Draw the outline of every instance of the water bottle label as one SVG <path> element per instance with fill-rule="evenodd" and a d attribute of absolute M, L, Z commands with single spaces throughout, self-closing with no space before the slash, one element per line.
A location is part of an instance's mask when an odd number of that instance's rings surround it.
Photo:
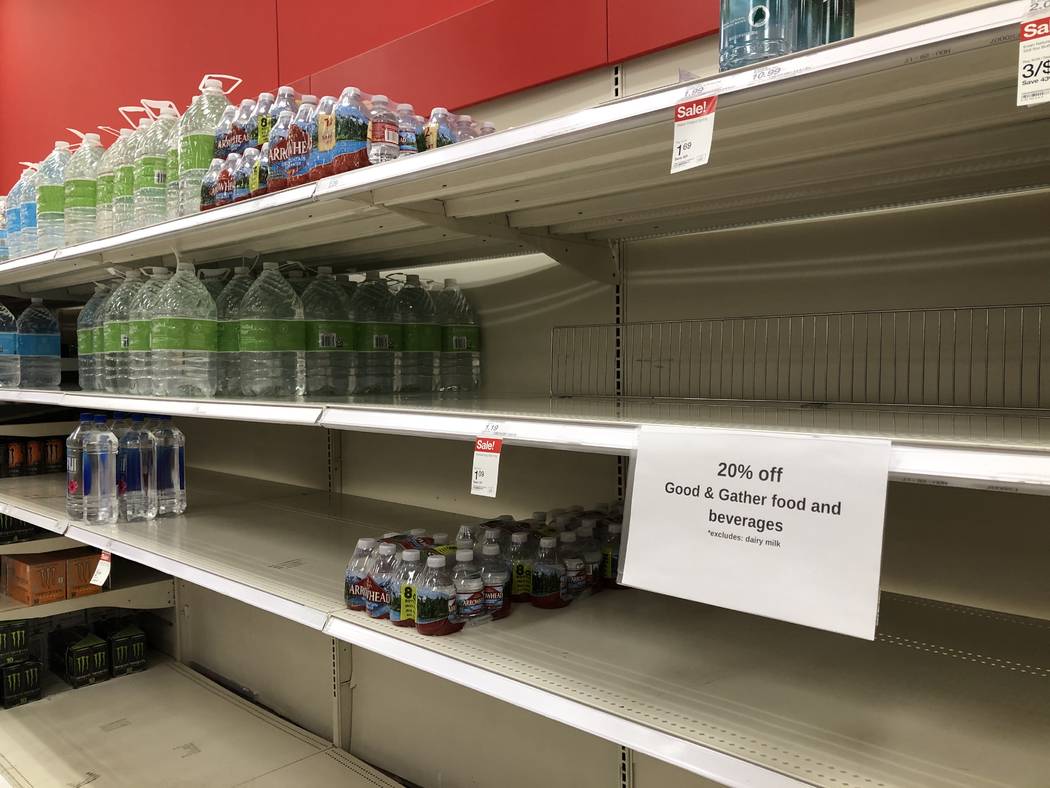
<path fill-rule="evenodd" d="M 399 143 L 400 155 L 406 155 L 419 152 L 417 149 L 417 137 L 414 129 L 405 127 L 406 128 L 399 128 Z"/>
<path fill-rule="evenodd" d="M 17 334 L 13 332 L 0 332 L 0 355 L 12 355 L 16 354 L 17 348 Z"/>
<path fill-rule="evenodd" d="M 531 593 L 533 598 L 542 602 L 543 600 L 552 601 L 561 597 L 566 587 L 566 577 L 562 568 L 551 565 L 533 567 Z"/>
<path fill-rule="evenodd" d="M 39 214 L 52 213 L 63 214 L 64 210 L 64 200 L 65 190 L 63 185 L 41 185 L 38 189 L 37 210 Z"/>
<path fill-rule="evenodd" d="M 351 350 L 353 346 L 353 323 L 349 321 L 306 321 L 307 351 Z"/>
<path fill-rule="evenodd" d="M 485 585 L 483 591 L 485 609 L 490 613 L 500 611 L 504 606 L 505 597 L 508 592 L 507 583 L 504 581 Z"/>
<path fill-rule="evenodd" d="M 128 350 L 129 339 L 128 334 L 128 321 L 107 321 L 103 327 L 103 352 L 110 353 L 124 352 Z"/>
<path fill-rule="evenodd" d="M 307 130 L 299 126 L 293 125 L 289 130 L 287 139 L 284 141 L 287 147 L 287 155 L 283 164 L 284 170 L 289 177 L 293 177 L 307 174 L 307 164 L 312 146 L 311 135 Z"/>
<path fill-rule="evenodd" d="M 219 352 L 236 352 L 240 350 L 239 337 L 240 328 L 238 320 L 224 320 L 218 322 L 218 348 Z"/>
<path fill-rule="evenodd" d="M 390 600 L 387 582 L 378 582 L 373 577 L 368 577 L 365 582 L 366 594 L 366 608 L 369 616 L 376 618 L 381 618 L 389 615 L 389 604 Z"/>
<path fill-rule="evenodd" d="M 104 327 L 100 325 L 91 329 L 92 335 L 92 346 L 94 351 L 100 353 L 104 352 Z"/>
<path fill-rule="evenodd" d="M 136 162 L 135 167 L 134 190 L 166 186 L 167 178 L 167 161 L 166 156 L 146 156 Z"/>
<path fill-rule="evenodd" d="M 300 320 L 284 320 L 246 319 L 240 321 L 239 330 L 240 351 L 251 352 L 285 352 L 302 351 L 305 347 L 305 329 L 304 322 Z"/>
<path fill-rule="evenodd" d="M 455 616 L 456 606 L 456 595 L 440 588 L 423 589 L 417 589 L 416 600 L 416 619 L 417 625 L 445 621 Z"/>
<path fill-rule="evenodd" d="M 114 198 L 132 197 L 134 189 L 134 177 L 135 171 L 133 165 L 124 165 L 116 170 L 114 182 Z"/>
<path fill-rule="evenodd" d="M 315 121 L 317 125 L 317 151 L 323 153 L 333 150 L 336 142 L 336 127 L 334 114 L 329 113 L 319 114 L 315 115 Z"/>
<path fill-rule="evenodd" d="M 75 454 L 71 454 L 67 456 L 66 464 L 67 476 L 67 490 L 69 494 L 76 495 L 82 492 L 81 488 L 80 467 L 81 464 L 80 457 Z"/>
<path fill-rule="evenodd" d="M 181 176 L 191 170 L 207 170 L 211 162 L 215 141 L 212 134 L 198 134 L 183 136 L 179 142 L 179 170 Z"/>
<path fill-rule="evenodd" d="M 460 617 L 465 618 L 480 615 L 485 612 L 485 600 L 483 589 L 470 589 L 456 592 L 456 607 Z"/>
<path fill-rule="evenodd" d="M 151 320 L 136 320 L 134 321 L 129 321 L 126 325 L 127 344 L 125 349 L 131 351 L 142 352 L 150 350 Z"/>
<path fill-rule="evenodd" d="M 344 586 L 344 597 L 347 606 L 360 609 L 366 607 L 366 598 L 365 577 L 354 573 L 350 572 L 348 567 L 345 577 Z"/>
<path fill-rule="evenodd" d="M 178 177 L 178 148 L 173 148 L 168 150 L 166 157 L 166 163 L 165 167 L 167 175 L 167 187 L 177 183 Z"/>
<path fill-rule="evenodd" d="M 442 344 L 442 331 L 440 326 L 436 324 L 405 324 L 402 331 L 402 350 L 412 352 L 439 352 Z"/>
<path fill-rule="evenodd" d="M 601 575 L 603 579 L 612 580 L 616 579 L 618 571 L 619 552 L 610 547 L 603 547 L 602 553 Z"/>
<path fill-rule="evenodd" d="M 391 323 L 358 323 L 354 329 L 354 349 L 359 352 L 388 351 L 396 351 L 401 349 L 402 329 L 401 324 Z"/>
<path fill-rule="evenodd" d="M 94 347 L 94 333 L 92 329 L 78 329 L 77 334 L 78 356 L 84 356 L 91 355 L 95 352 Z"/>
<path fill-rule="evenodd" d="M 512 565 L 512 594 L 516 596 L 522 594 L 527 594 L 531 593 L 532 583 L 532 567 L 531 563 L 520 561 L 515 561 Z"/>
<path fill-rule="evenodd" d="M 442 327 L 442 350 L 446 352 L 480 352 L 480 328 L 475 325 L 447 325 Z"/>
<path fill-rule="evenodd" d="M 16 346 L 20 356 L 50 357 L 58 357 L 60 353 L 60 334 L 18 334 Z"/>
<path fill-rule="evenodd" d="M 269 136 L 273 121 L 269 114 L 262 114 L 257 119 L 257 127 L 256 146 L 261 152 L 262 145 L 269 141 Z"/>
<path fill-rule="evenodd" d="M 217 349 L 217 321 L 204 319 L 182 318 L 155 318 L 151 321 L 150 342 L 151 349 L 164 351 L 166 350 L 212 352 Z"/>
<path fill-rule="evenodd" d="M 95 180 L 77 179 L 75 180 L 67 180 L 64 185 L 64 208 L 96 208 L 97 194 L 97 184 Z"/>
<path fill-rule="evenodd" d="M 142 492 L 142 472 L 141 451 L 137 449 L 123 449 L 118 453 L 116 478 L 118 495 L 124 495 L 129 492 Z"/>
<path fill-rule="evenodd" d="M 586 567 L 582 559 L 578 558 L 566 558 L 564 561 L 566 568 L 566 583 L 568 593 L 574 596 L 578 595 L 587 587 L 587 578 Z"/>
<path fill-rule="evenodd" d="M 38 210 L 36 202 L 22 203 L 20 214 L 22 229 L 35 229 L 37 226 L 37 212 Z"/>
<path fill-rule="evenodd" d="M 96 205 L 100 206 L 112 203 L 114 192 L 115 175 L 111 174 L 105 175 L 99 175 L 97 180 L 96 201 Z"/>

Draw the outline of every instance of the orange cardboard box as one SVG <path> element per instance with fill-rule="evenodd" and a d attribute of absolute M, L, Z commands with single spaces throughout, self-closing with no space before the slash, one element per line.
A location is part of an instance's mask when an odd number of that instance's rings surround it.
<path fill-rule="evenodd" d="M 66 598 L 66 560 L 53 553 L 3 556 L 6 592 L 8 596 L 30 606 L 62 600 Z"/>
<path fill-rule="evenodd" d="M 65 597 L 70 599 L 98 593 L 102 591 L 103 587 L 92 585 L 90 581 L 97 567 L 101 554 L 99 550 L 88 547 L 74 548 L 54 553 L 54 557 L 65 561 L 65 574 L 66 582 Z"/>

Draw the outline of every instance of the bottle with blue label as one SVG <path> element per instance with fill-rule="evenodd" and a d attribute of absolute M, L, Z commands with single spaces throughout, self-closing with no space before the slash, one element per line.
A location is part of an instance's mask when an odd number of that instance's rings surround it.
<path fill-rule="evenodd" d="M 83 435 L 81 469 L 83 482 L 84 500 L 84 522 L 91 525 L 102 525 L 115 523 L 119 512 L 116 481 L 116 475 L 118 440 L 108 426 L 106 417 L 100 414 L 95 416 L 92 429 Z"/>
<path fill-rule="evenodd" d="M 767 59 L 783 56 L 796 51 L 799 29 L 799 0 L 721 0 L 720 69 L 726 70 L 749 66 Z"/>
<path fill-rule="evenodd" d="M 136 414 L 131 417 L 131 427 L 119 438 L 117 464 L 117 488 L 120 519 L 129 522 L 154 519 L 158 512 L 157 469 L 156 444 L 153 435 L 146 427 L 144 416 Z"/>
<path fill-rule="evenodd" d="M 345 574 L 344 595 L 346 606 L 352 610 L 367 610 L 367 593 L 366 584 L 368 569 L 368 564 L 376 545 L 376 540 L 372 538 L 362 538 L 357 541 L 354 553 L 348 563 Z"/>
<path fill-rule="evenodd" d="M 424 635 L 447 635 L 460 630 L 464 624 L 456 620 L 456 588 L 452 579 L 447 570 L 445 554 L 428 555 L 425 570 L 419 575 L 416 591 L 416 631 Z"/>
<path fill-rule="evenodd" d="M 367 153 L 369 116 L 362 102 L 363 94 L 357 87 L 347 87 L 342 92 L 335 108 L 335 130 L 336 134 L 332 168 L 333 173 L 346 172 L 370 164 Z M 273 153 L 271 143 L 271 158 Z"/>
<path fill-rule="evenodd" d="M 399 140 L 399 157 L 410 155 L 421 152 L 419 145 L 421 139 L 425 139 L 423 128 L 422 119 L 415 115 L 413 105 L 406 103 L 399 103 L 396 107 L 396 113 L 398 118 Z"/>
<path fill-rule="evenodd" d="M 181 514 L 186 510 L 187 504 L 185 469 L 185 439 L 183 433 L 171 423 L 171 416 L 157 416 L 158 426 L 153 432 L 156 447 L 158 512 L 158 516 L 175 515 Z"/>
<path fill-rule="evenodd" d="M 390 585 L 398 568 L 399 560 L 396 554 L 397 546 L 391 542 L 381 542 L 371 563 L 366 581 L 366 609 L 371 618 L 388 618 L 390 609 Z"/>
<path fill-rule="evenodd" d="M 417 582 L 420 574 L 423 570 L 423 565 L 420 560 L 421 554 L 420 549 L 406 549 L 401 552 L 400 564 L 391 581 L 389 592 L 389 620 L 397 626 L 408 627 L 415 627 Z"/>
<path fill-rule="evenodd" d="M 94 423 L 94 415 L 88 412 L 80 414 L 78 425 L 66 440 L 66 466 L 67 476 L 66 499 L 66 509 L 67 515 L 70 519 L 80 521 L 84 518 L 83 461 L 83 452 L 85 436 L 92 430 Z"/>
<path fill-rule="evenodd" d="M 336 100 L 334 96 L 327 95 L 320 98 L 311 121 L 311 145 L 307 164 L 309 179 L 316 180 L 334 174 L 333 163 L 336 138 L 335 119 L 335 110 Z"/>
<path fill-rule="evenodd" d="M 14 388 L 19 386 L 21 375 L 20 361 L 17 349 L 17 324 L 14 316 L 6 306 L 0 304 L 0 388 Z"/>
<path fill-rule="evenodd" d="M 19 358 L 20 370 L 20 386 L 24 388 L 54 388 L 59 386 L 61 378 L 60 361 L 60 339 L 59 326 L 56 316 L 45 307 L 41 298 L 33 297 L 29 307 L 24 310 L 16 322 L 16 351 Z"/>
<path fill-rule="evenodd" d="M 456 610 L 458 619 L 465 622 L 485 616 L 486 610 L 484 595 L 484 584 L 481 573 L 481 569 L 474 559 L 474 550 L 469 548 L 462 548 L 456 550 L 456 562 L 453 568 L 452 576 L 456 591 Z"/>

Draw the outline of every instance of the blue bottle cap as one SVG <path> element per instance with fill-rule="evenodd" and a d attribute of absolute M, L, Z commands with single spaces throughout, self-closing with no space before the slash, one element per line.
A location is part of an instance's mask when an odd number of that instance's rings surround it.
<path fill-rule="evenodd" d="M 128 413 L 116 411 L 112 413 L 115 419 L 124 419 L 128 417 Z"/>
<path fill-rule="evenodd" d="M 144 416 L 141 414 L 133 414 L 131 417 L 132 422 L 138 423 L 144 421 Z"/>
<path fill-rule="evenodd" d="M 102 414 L 96 414 L 94 417 L 94 423 L 104 423 L 107 421 L 107 417 Z"/>
<path fill-rule="evenodd" d="M 92 421 L 94 418 L 94 414 L 90 412 L 81 412 L 80 415 L 80 421 Z"/>

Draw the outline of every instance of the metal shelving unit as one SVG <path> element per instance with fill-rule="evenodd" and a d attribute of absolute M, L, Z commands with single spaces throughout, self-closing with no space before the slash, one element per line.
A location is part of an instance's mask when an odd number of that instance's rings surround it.
<path fill-rule="evenodd" d="M 153 579 L 123 578 L 115 586 L 95 594 L 66 599 L 46 604 L 29 606 L 0 593 L 0 621 L 5 621 L 42 618 L 92 608 L 111 607 L 138 610 L 171 608 L 174 604 L 174 588 L 171 578 Z M 149 572 L 153 577 L 157 578 L 157 573 Z M 146 574 L 140 571 L 139 575 Z"/>

